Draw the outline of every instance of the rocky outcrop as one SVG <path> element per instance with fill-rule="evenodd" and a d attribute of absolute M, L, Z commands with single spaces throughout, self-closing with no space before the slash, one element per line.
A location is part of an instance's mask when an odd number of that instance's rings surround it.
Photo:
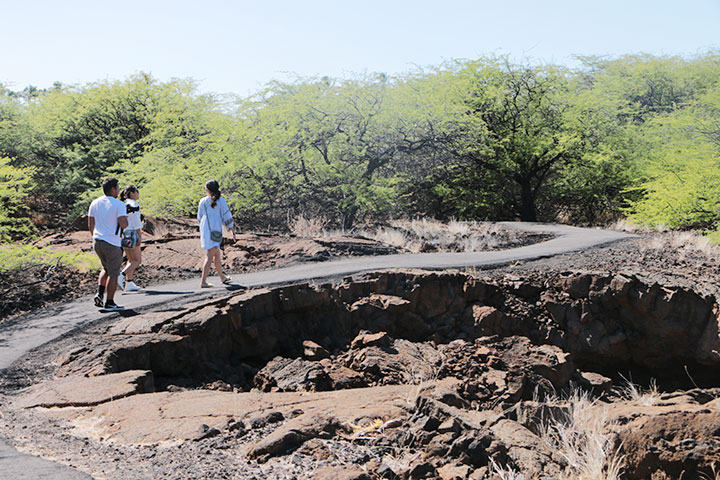
<path fill-rule="evenodd" d="M 93 377 L 70 377 L 58 379 L 31 387 L 25 391 L 15 405 L 20 408 L 43 407 L 47 408 L 58 407 L 87 407 L 138 394 L 154 392 L 153 374 L 149 371 L 128 371 L 120 373 Z"/>
<path fill-rule="evenodd" d="M 493 478 L 493 462 L 533 478 L 556 478 L 574 473 L 566 458 L 549 445 L 548 421 L 559 429 L 571 426 L 573 406 L 563 399 L 573 383 L 607 400 L 614 397 L 612 373 L 640 368 L 644 374 L 661 376 L 679 365 L 695 375 L 700 366 L 719 366 L 718 305 L 715 298 L 680 286 L 652 282 L 633 275 L 580 272 L 483 280 L 464 273 L 378 272 L 336 285 L 300 285 L 258 290 L 194 305 L 181 312 L 140 315 L 122 319 L 103 335 L 58 359 L 59 371 L 68 377 L 23 393 L 21 406 L 85 406 L 106 437 L 119 442 L 168 442 L 179 440 L 218 449 L 242 440 L 242 453 L 252 462 L 278 461 L 282 458 L 310 456 L 327 460 L 339 453 L 327 445 L 386 452 L 414 452 L 402 459 L 388 455 L 348 462 L 364 467 L 348 476 L 378 478 Z M 718 392 L 697 391 L 661 396 L 653 406 L 638 398 L 605 410 L 606 404 L 591 414 L 603 420 L 610 443 L 624 455 L 626 478 L 647 478 L 658 470 L 669 477 L 708 475 L 708 467 L 720 461 Z M 325 478 L 340 478 L 334 464 L 325 464 L 316 474 Z M 136 394 L 153 390 L 153 380 L 161 392 L 138 399 Z"/>
<path fill-rule="evenodd" d="M 720 360 L 720 350 L 718 342 L 718 309 L 715 297 L 701 295 L 688 289 L 655 283 L 648 284 L 633 276 L 580 273 L 568 275 L 560 280 L 554 289 L 542 294 L 541 302 L 564 333 L 563 349 L 573 353 L 578 362 L 601 365 L 630 363 L 653 369 L 661 369 L 673 364 L 695 362 L 716 366 Z"/>
<path fill-rule="evenodd" d="M 514 278 L 493 283 L 458 273 L 403 272 L 372 273 L 357 281 L 317 287 L 302 285 L 252 291 L 229 298 L 200 304 L 174 315 L 152 314 L 126 318 L 111 330 L 112 336 L 64 361 L 66 372 L 80 372 L 93 375 L 136 369 L 152 370 L 156 376 L 224 380 L 246 370 L 245 363 L 262 364 L 274 357 L 299 358 L 305 355 L 309 362 L 371 342 L 379 342 L 374 348 L 387 348 L 387 338 L 374 338 L 384 332 L 390 338 L 418 343 L 430 340 L 439 346 L 461 338 L 472 343 L 475 338 L 525 336 L 531 343 L 557 347 L 572 355 L 575 364 L 590 372 L 618 366 L 628 369 L 635 365 L 660 373 L 670 366 L 694 364 L 713 365 L 720 364 L 717 300 L 680 287 L 645 282 L 640 278 L 618 274 L 569 273 L 537 283 Z M 364 363 L 357 356 L 371 356 L 371 350 L 348 359 L 347 368 Z"/>

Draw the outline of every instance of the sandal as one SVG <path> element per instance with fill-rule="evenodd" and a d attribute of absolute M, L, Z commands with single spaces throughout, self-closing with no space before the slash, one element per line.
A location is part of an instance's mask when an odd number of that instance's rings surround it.
<path fill-rule="evenodd" d="M 200 288 L 210 288 L 214 287 L 214 285 L 210 283 L 205 283 L 207 284 L 202 284 L 201 283 Z"/>
<path fill-rule="evenodd" d="M 227 285 L 232 283 L 232 278 L 228 276 L 224 276 L 226 277 L 222 280 L 222 283 Z"/>

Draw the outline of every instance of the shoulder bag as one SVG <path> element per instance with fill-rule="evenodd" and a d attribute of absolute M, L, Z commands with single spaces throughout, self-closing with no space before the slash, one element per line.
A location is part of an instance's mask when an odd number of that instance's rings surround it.
<path fill-rule="evenodd" d="M 211 241 L 216 242 L 221 242 L 223 237 L 222 236 L 222 230 L 218 231 L 213 231 L 211 228 L 210 233 L 210 237 Z M 209 225 L 209 220 L 207 206 L 207 201 L 204 205 L 204 206 L 206 213 L 206 220 L 208 223 L 208 227 Z"/>

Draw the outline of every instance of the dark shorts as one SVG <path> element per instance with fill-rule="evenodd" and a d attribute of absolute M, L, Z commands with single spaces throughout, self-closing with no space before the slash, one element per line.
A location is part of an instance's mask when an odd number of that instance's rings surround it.
<path fill-rule="evenodd" d="M 100 260 L 103 267 L 107 274 L 113 276 L 118 276 L 121 270 L 123 257 L 122 248 L 114 246 L 102 240 L 97 240 L 93 242 L 93 247 Z"/>

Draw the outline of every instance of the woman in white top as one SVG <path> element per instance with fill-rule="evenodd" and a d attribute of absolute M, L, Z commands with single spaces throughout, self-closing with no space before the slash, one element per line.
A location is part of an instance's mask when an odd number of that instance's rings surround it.
<path fill-rule="evenodd" d="M 127 211 L 128 226 L 125 230 L 135 231 L 137 236 L 137 242 L 133 248 L 123 248 L 128 261 L 118 278 L 118 286 L 128 292 L 137 291 L 141 289 L 131 280 L 135 271 L 142 263 L 141 250 L 142 227 L 139 203 L 139 192 L 136 186 L 132 185 L 128 185 L 121 194 L 120 199 L 125 202 Z"/>
<path fill-rule="evenodd" d="M 201 288 L 213 287 L 207 280 L 211 264 L 214 264 L 219 277 L 223 284 L 230 284 L 232 279 L 222 273 L 220 246 L 222 242 L 222 230 L 223 224 L 232 234 L 233 239 L 235 239 L 234 222 L 226 200 L 222 198 L 218 182 L 210 179 L 205 185 L 206 196 L 199 201 L 197 217 L 199 224 L 202 249 L 206 251 L 206 257 L 203 264 L 201 280 Z"/>

